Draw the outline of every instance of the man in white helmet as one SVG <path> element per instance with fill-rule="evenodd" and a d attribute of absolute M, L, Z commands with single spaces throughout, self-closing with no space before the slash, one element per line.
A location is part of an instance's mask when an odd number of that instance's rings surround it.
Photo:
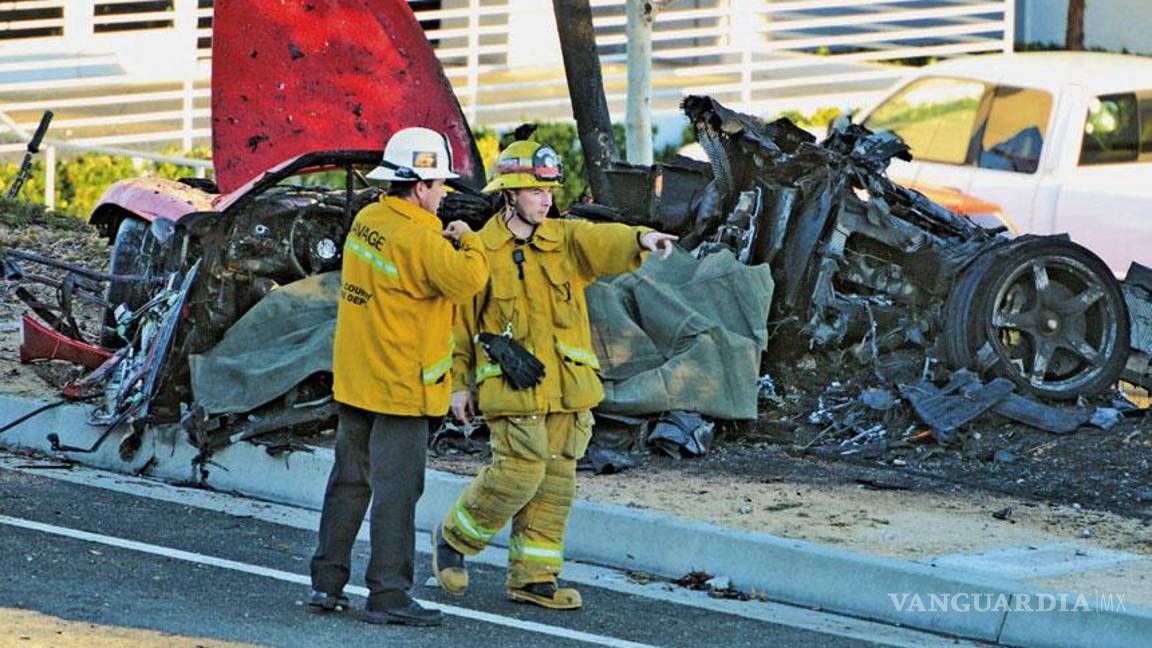
<path fill-rule="evenodd" d="M 349 580 L 351 550 L 366 511 L 370 508 L 371 553 L 365 576 L 370 594 L 362 618 L 368 622 L 434 626 L 442 620 L 440 611 L 421 607 L 409 594 L 414 578 L 414 510 L 423 489 L 429 416 L 443 416 L 450 407 L 453 305 L 471 300 L 488 281 L 488 266 L 480 238 L 460 220 L 442 227 L 435 213 L 445 193 L 444 181 L 453 177 L 449 144 L 441 134 L 425 128 L 406 128 L 394 134 L 387 144 L 381 165 L 366 177 L 391 183 L 386 196 L 362 209 L 355 217 L 345 243 L 333 357 L 334 399 L 340 404 L 334 463 L 325 494 L 317 549 L 311 561 L 310 609 L 339 612 L 349 607 L 343 589 Z"/>

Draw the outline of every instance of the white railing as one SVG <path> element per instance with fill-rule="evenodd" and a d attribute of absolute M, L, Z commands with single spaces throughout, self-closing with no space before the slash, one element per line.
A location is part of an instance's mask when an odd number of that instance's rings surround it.
<path fill-rule="evenodd" d="M 213 167 L 210 161 L 179 156 L 161 155 L 144 151 L 108 146 L 92 145 L 46 138 L 41 141 L 40 148 L 44 155 L 44 204 L 49 208 L 55 208 L 56 196 L 55 197 L 58 156 L 58 150 L 79 154 L 92 153 L 128 158 L 134 161 L 148 160 L 176 164 L 193 168 L 198 178 L 204 178 Z M 0 111 L 0 123 L 22 140 L 27 141 L 31 140 L 31 134 L 5 114 Z"/>
<path fill-rule="evenodd" d="M 0 0 L 0 111 L 12 117 L 21 129 L 33 129 L 44 109 L 57 113 L 50 134 L 79 147 L 132 146 L 151 148 L 176 147 L 184 151 L 206 144 L 210 135 L 208 60 L 211 52 L 204 46 L 202 25 L 211 20 L 212 3 L 193 0 Z M 22 149 L 23 143 L 0 144 L 0 154 L 10 155 Z"/>
<path fill-rule="evenodd" d="M 655 112 L 672 112 L 685 94 L 710 94 L 738 109 L 758 113 L 764 106 L 810 95 L 831 96 L 881 89 L 904 70 L 888 63 L 905 59 L 954 56 L 1012 49 L 1015 0 L 789 0 L 675 0 L 657 15 L 653 36 L 653 104 Z M 206 145 L 210 136 L 210 73 L 212 0 L 0 0 L 0 111 L 12 117 L 19 129 L 33 130 L 43 109 L 57 112 L 50 135 L 80 147 L 158 147 Z M 416 0 L 411 1 L 472 125 L 501 126 L 524 119 L 570 119 L 571 111 L 564 75 L 555 66 L 532 71 L 513 61 L 516 52 L 554 53 L 557 48 L 549 0 Z M 623 116 L 625 84 L 625 0 L 591 0 L 606 89 L 612 115 Z M 526 29 L 521 17 L 526 7 L 544 22 Z M 0 144 L 0 154 L 17 154 L 23 143 Z M 150 44 L 153 49 L 144 57 L 122 54 Z"/>

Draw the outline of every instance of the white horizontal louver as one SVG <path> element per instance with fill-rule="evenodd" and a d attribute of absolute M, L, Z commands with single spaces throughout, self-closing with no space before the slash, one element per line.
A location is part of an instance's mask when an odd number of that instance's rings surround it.
<path fill-rule="evenodd" d="M 174 28 L 175 23 L 174 4 L 172 0 L 95 0 L 93 7 L 93 32 L 98 33 L 145 31 Z"/>
<path fill-rule="evenodd" d="M 808 98 L 877 92 L 908 69 L 891 63 L 1012 50 L 1015 0 L 676 0 L 662 4 L 654 25 L 653 111 L 674 113 L 684 94 L 709 94 L 738 110 L 762 113 Z M 59 110 L 56 134 L 104 144 L 162 147 L 195 139 L 201 145 L 207 132 L 213 0 L 0 0 L 0 111 L 8 111 L 23 128 L 34 128 L 44 107 Z M 570 120 L 571 110 L 564 74 L 554 69 L 528 71 L 509 65 L 527 12 L 551 13 L 552 0 L 407 0 L 436 52 L 468 118 L 474 126 L 508 125 L 525 119 Z M 626 81 L 625 0 L 590 0 L 610 111 L 617 117 L 623 112 Z M 157 55 L 173 60 L 173 69 L 182 69 L 192 54 L 201 62 L 189 78 L 148 79 L 147 87 L 123 69 L 116 49 L 164 29 L 178 32 Z"/>
<path fill-rule="evenodd" d="M 64 34 L 64 0 L 5 0 L 0 3 L 0 42 L 27 39 L 59 38 Z"/>

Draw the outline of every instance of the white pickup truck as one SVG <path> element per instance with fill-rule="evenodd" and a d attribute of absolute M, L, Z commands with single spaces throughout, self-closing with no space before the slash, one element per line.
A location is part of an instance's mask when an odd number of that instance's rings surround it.
<path fill-rule="evenodd" d="M 863 115 L 862 123 L 872 129 L 893 129 L 911 146 L 914 162 L 893 161 L 888 175 L 968 214 L 992 213 L 1014 233 L 1067 234 L 1096 253 L 1122 278 L 1133 260 L 1152 267 L 1152 58 L 1108 54 L 1063 52 L 980 56 L 953 60 L 921 68 L 899 83 L 891 94 Z"/>

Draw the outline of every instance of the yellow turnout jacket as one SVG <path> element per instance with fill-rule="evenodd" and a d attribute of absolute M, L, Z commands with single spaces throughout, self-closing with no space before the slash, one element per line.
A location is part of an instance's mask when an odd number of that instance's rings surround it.
<path fill-rule="evenodd" d="M 456 311 L 453 392 L 477 387 L 479 409 L 488 417 L 554 412 L 574 412 L 595 407 L 605 395 L 598 376 L 599 362 L 592 349 L 590 328 L 584 288 L 598 276 L 635 271 L 642 261 L 641 237 L 651 229 L 616 224 L 600 224 L 571 220 L 545 220 L 529 241 L 517 240 L 498 215 L 490 219 L 480 231 L 492 275 L 486 288 Z M 514 339 L 534 353 L 546 367 L 543 382 L 534 388 L 514 391 L 501 376 L 499 365 L 493 364 L 473 338 L 480 330 L 498 334 L 510 331 Z"/>
<path fill-rule="evenodd" d="M 384 196 L 379 202 L 368 205 L 355 218 L 344 247 L 341 291 L 334 342 L 334 400 L 377 413 L 412 416 L 439 416 L 447 412 L 451 391 L 452 325 L 454 304 L 469 301 L 488 281 L 488 268 L 479 235 L 470 232 L 461 237 L 459 250 L 441 236 L 442 226 L 436 216 L 410 201 Z"/>

